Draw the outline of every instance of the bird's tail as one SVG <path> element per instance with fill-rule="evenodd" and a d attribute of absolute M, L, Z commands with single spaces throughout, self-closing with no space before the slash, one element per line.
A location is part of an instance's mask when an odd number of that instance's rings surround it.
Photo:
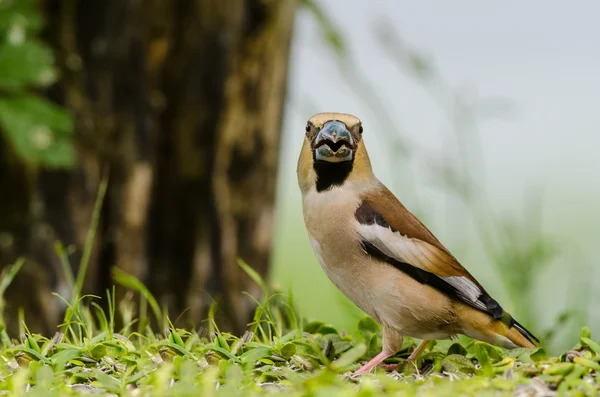
<path fill-rule="evenodd" d="M 528 330 L 518 322 L 511 317 L 510 322 L 511 326 L 509 327 L 506 333 L 506 337 L 513 343 L 518 346 L 528 348 L 532 348 L 536 347 L 539 343 L 539 339 L 537 338 Z"/>
<path fill-rule="evenodd" d="M 531 348 L 535 348 L 539 342 L 535 336 L 506 312 L 505 311 L 500 319 L 493 319 L 487 314 L 465 305 L 461 307 L 458 313 L 461 320 L 462 333 L 470 337 L 484 341 L 489 343 L 507 348 L 514 348 L 518 347 Z"/>

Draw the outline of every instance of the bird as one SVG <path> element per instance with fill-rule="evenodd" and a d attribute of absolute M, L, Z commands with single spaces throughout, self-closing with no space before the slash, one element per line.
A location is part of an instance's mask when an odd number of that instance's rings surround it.
<path fill-rule="evenodd" d="M 309 118 L 305 127 L 304 139 L 297 165 L 298 184 L 302 195 L 303 218 L 314 253 L 323 270 L 335 286 L 369 316 L 381 325 L 383 348 L 379 354 L 359 368 L 353 375 L 365 374 L 401 350 L 404 336 L 422 340 L 408 358 L 408 362 L 415 362 L 433 340 L 455 338 L 460 334 L 508 349 L 520 347 L 533 348 L 539 345 L 539 340 L 507 312 L 500 305 L 418 218 L 409 211 L 375 175 L 364 143 L 362 122 L 357 116 L 344 113 L 318 113 Z"/>

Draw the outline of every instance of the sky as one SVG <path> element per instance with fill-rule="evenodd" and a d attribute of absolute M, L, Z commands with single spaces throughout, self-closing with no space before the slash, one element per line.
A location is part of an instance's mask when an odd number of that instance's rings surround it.
<path fill-rule="evenodd" d="M 302 9 L 296 21 L 292 49 L 288 98 L 283 133 L 275 280 L 293 287 L 296 294 L 314 294 L 313 286 L 329 290 L 328 281 L 323 278 L 316 284 L 302 283 L 299 271 L 323 277 L 310 250 L 302 222 L 300 198 L 294 170 L 302 140 L 304 123 L 314 112 L 333 111 L 352 113 L 363 119 L 366 141 L 376 173 L 407 206 L 423 213 L 429 226 L 451 250 L 457 250 L 466 267 L 500 297 L 508 293 L 498 286 L 497 273 L 481 257 L 481 241 L 450 193 L 432 181 L 431 166 L 445 157 L 461 158 L 453 128 L 445 105 L 450 92 L 470 104 L 476 117 L 466 143 L 477 160 L 468 172 L 476 178 L 478 190 L 487 198 L 487 210 L 522 222 L 525 202 L 534 193 L 538 194 L 543 233 L 553 239 L 559 252 L 551 267 L 538 272 L 536 310 L 542 311 L 541 322 L 549 326 L 570 299 L 565 280 L 574 273 L 585 273 L 581 280 L 600 287 L 600 261 L 595 252 L 600 236 L 600 60 L 600 1 L 547 2 L 542 0 L 491 2 L 460 0 L 451 2 L 390 0 L 386 1 L 323 0 L 319 3 L 342 33 L 352 55 L 348 59 L 381 100 L 375 103 L 355 88 L 357 83 L 342 73 L 330 48 L 324 43 L 320 29 L 312 14 Z M 404 47 L 416 50 L 443 76 L 445 94 L 423 88 L 406 69 L 399 68 L 391 49 L 383 45 L 377 34 L 384 28 L 392 28 Z M 389 133 L 402 137 L 408 147 L 408 157 L 390 149 Z M 590 322 L 600 324 L 600 314 L 591 311 Z M 593 291 L 590 299 L 600 300 L 600 293 Z M 389 115 L 389 123 L 381 114 Z"/>

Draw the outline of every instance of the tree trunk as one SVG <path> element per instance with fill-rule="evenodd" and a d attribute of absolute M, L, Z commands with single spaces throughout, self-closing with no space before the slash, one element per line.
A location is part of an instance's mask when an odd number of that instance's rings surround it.
<path fill-rule="evenodd" d="M 109 269 L 114 265 L 144 281 L 161 304 L 167 307 L 172 321 L 185 311 L 182 321 L 199 325 L 214 297 L 220 301 L 221 325 L 239 333 L 250 318 L 253 307 L 243 290 L 257 297 L 261 292 L 235 262 L 239 256 L 263 276 L 267 275 L 272 239 L 273 207 L 289 50 L 296 0 L 44 0 L 43 7 L 48 23 L 46 38 L 56 47 L 62 74 L 61 82 L 48 95 L 72 110 L 76 120 L 77 169 L 66 171 L 41 170 L 31 178 L 31 192 L 25 183 L 16 206 L 32 201 L 31 195 L 39 197 L 40 212 L 28 230 L 12 225 L 29 243 L 19 247 L 45 269 L 59 269 L 51 248 L 57 239 L 78 249 L 70 258 L 76 271 L 89 226 L 94 202 L 104 169 L 109 172 L 109 184 L 84 291 L 105 296 L 105 290 L 113 284 Z M 43 238 L 33 239 L 30 230 L 43 225 Z M 34 210 L 20 207 L 25 217 Z M 47 324 L 56 324 L 57 319 L 49 319 Z"/>

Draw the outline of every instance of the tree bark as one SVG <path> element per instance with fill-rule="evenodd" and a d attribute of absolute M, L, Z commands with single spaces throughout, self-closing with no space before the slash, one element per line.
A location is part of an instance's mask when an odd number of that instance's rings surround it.
<path fill-rule="evenodd" d="M 62 75 L 61 81 L 47 95 L 68 107 L 75 114 L 78 168 L 68 171 L 40 170 L 16 194 L 26 198 L 19 206 L 39 196 L 39 214 L 24 231 L 17 225 L 10 226 L 32 244 L 21 244 L 20 251 L 53 274 L 58 267 L 51 248 L 57 239 L 78 249 L 71 259 L 75 272 L 87 233 L 98 188 L 104 169 L 109 171 L 109 186 L 84 291 L 102 295 L 113 284 L 109 269 L 114 265 L 144 281 L 161 304 L 167 307 L 172 321 L 185 311 L 179 321 L 200 325 L 213 298 L 219 300 L 221 326 L 240 333 L 250 318 L 253 307 L 243 291 L 259 297 L 260 291 L 235 262 L 239 256 L 266 277 L 272 241 L 272 222 L 281 125 L 286 88 L 289 48 L 297 0 L 44 0 L 43 8 L 48 24 L 45 36 L 56 47 Z M 45 231 L 42 238 L 33 239 L 30 231 L 42 225 Z M 30 207 L 19 209 L 26 217 L 33 212 Z M 60 288 L 60 277 L 55 277 L 55 288 Z M 57 324 L 55 317 L 46 323 Z"/>

